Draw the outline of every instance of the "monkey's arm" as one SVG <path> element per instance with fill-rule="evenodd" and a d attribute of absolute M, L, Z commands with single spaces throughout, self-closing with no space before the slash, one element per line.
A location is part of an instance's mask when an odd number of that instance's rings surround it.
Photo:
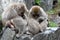
<path fill-rule="evenodd" d="M 43 17 L 47 20 L 48 19 L 48 15 L 46 13 L 43 9 L 44 8 L 40 8 L 40 10 L 42 14 Z"/>
<path fill-rule="evenodd" d="M 47 19 L 46 19 L 43 17 L 39 17 L 38 20 L 39 23 L 42 28 L 43 31 L 46 30 L 48 23 Z"/>
<path fill-rule="evenodd" d="M 7 21 L 8 21 L 17 16 L 19 16 L 17 14 L 13 9 L 7 8 L 2 14 L 2 21 L 3 25 L 5 25 Z"/>

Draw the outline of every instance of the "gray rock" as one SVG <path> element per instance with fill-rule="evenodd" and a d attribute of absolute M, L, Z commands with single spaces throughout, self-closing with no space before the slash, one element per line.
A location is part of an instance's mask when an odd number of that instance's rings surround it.
<path fill-rule="evenodd" d="M 47 30 L 44 32 L 38 34 L 31 38 L 33 39 L 30 40 L 59 40 L 60 38 L 60 28 L 52 28 L 48 30 Z"/>
<path fill-rule="evenodd" d="M 3 0 L 0 0 L 0 17 L 3 11 L 2 2 L 1 1 Z"/>
<path fill-rule="evenodd" d="M 45 11 L 49 11 L 48 10 L 52 9 L 53 5 L 53 0 L 40 0 L 40 5 Z M 35 4 L 35 0 L 25 0 L 25 2 L 27 6 L 28 10 L 29 9 Z"/>
<path fill-rule="evenodd" d="M 55 39 L 60 40 L 60 27 L 59 29 L 55 31 L 56 37 Z"/>
<path fill-rule="evenodd" d="M 58 27 L 54 27 L 56 28 L 47 28 L 44 32 L 40 33 L 37 34 L 33 36 L 31 35 L 24 34 L 22 35 L 18 38 L 15 36 L 14 35 L 15 32 L 14 32 L 10 29 L 9 28 L 7 29 L 6 30 L 2 36 L 1 40 L 14 40 L 12 39 L 17 40 L 60 40 L 60 28 Z M 13 38 L 13 36 L 14 36 L 14 37 Z"/>
<path fill-rule="evenodd" d="M 1 2 L 3 3 L 1 4 L 3 8 L 4 11 L 5 9 L 9 4 L 14 2 L 19 3 L 20 2 L 21 3 L 25 3 L 24 0 L 2 0 Z"/>
<path fill-rule="evenodd" d="M 29 9 L 33 6 L 32 2 L 33 4 L 34 0 L 2 0 L 2 6 L 4 10 L 6 6 L 7 7 L 10 3 L 16 2 L 17 4 L 17 2 L 22 3 L 26 3 L 28 9 Z"/>
<path fill-rule="evenodd" d="M 34 0 L 25 0 L 25 2 L 27 6 L 28 10 L 29 9 L 33 6 Z"/>
<path fill-rule="evenodd" d="M 1 40 L 12 40 L 15 34 L 16 33 L 9 28 L 7 28 L 3 34 L 1 38 Z"/>
<path fill-rule="evenodd" d="M 14 40 L 31 40 L 31 35 L 28 35 L 24 34 L 18 38 L 15 37 Z"/>
<path fill-rule="evenodd" d="M 17 2 L 21 2 L 19 3 L 23 2 L 21 3 L 26 3 L 28 9 L 30 9 L 33 5 L 35 2 L 35 0 L 2 0 L 1 3 L 1 4 L 3 8 L 4 11 L 5 7 L 7 7 L 10 3 Z M 49 9 L 52 9 L 53 5 L 53 0 L 40 0 L 41 4 L 40 2 L 40 5 L 45 11 L 51 10 Z"/>
<path fill-rule="evenodd" d="M 59 24 L 60 22 L 60 18 L 57 18 L 53 20 L 55 23 Z"/>
<path fill-rule="evenodd" d="M 53 0 L 41 0 L 40 6 L 46 11 L 47 11 L 51 9 L 52 9 L 53 5 Z"/>

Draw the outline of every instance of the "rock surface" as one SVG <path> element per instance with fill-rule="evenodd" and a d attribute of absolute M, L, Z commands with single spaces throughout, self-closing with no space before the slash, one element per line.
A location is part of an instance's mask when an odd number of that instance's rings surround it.
<path fill-rule="evenodd" d="M 25 2 L 27 6 L 28 10 L 29 9 L 33 6 L 34 0 L 25 0 Z"/>
<path fill-rule="evenodd" d="M 7 28 L 1 38 L 1 40 L 14 40 L 12 39 L 17 40 L 60 40 L 60 28 L 56 27 L 57 28 L 50 28 L 45 31 L 41 33 L 39 33 L 33 36 L 31 35 L 24 34 L 18 38 L 17 39 L 14 35 L 14 31 L 10 30 L 12 29 Z"/>
<path fill-rule="evenodd" d="M 46 32 L 40 33 L 38 34 L 33 37 L 32 40 L 58 40 L 60 37 L 57 36 L 60 35 L 60 33 L 58 32 L 60 29 L 60 28 L 52 28 L 49 30 L 44 31 Z"/>
<path fill-rule="evenodd" d="M 2 14 L 3 10 L 2 4 L 1 0 L 0 1 L 0 16 Z"/>
<path fill-rule="evenodd" d="M 1 38 L 1 40 L 12 40 L 14 35 L 15 35 L 15 32 L 13 31 L 9 28 L 7 28 L 4 32 Z"/>
<path fill-rule="evenodd" d="M 20 2 L 21 4 L 22 2 L 25 3 L 24 0 L 2 0 L 1 3 L 3 4 L 1 4 L 3 8 L 4 11 L 6 7 L 11 3 L 17 2 L 15 3 L 19 2 L 18 3 Z"/>
<path fill-rule="evenodd" d="M 34 0 L 0 0 L 0 14 L 2 14 L 2 13 L 6 6 L 7 7 L 10 3 L 15 2 L 22 2 L 26 3 L 28 9 L 30 9 L 33 5 L 35 2 Z M 53 0 L 41 0 L 41 5 L 40 6 L 46 11 L 50 10 L 51 8 L 52 10 L 53 4 Z"/>
<path fill-rule="evenodd" d="M 53 0 L 41 0 L 41 7 L 46 11 L 47 11 L 51 9 L 52 9 L 53 5 Z"/>

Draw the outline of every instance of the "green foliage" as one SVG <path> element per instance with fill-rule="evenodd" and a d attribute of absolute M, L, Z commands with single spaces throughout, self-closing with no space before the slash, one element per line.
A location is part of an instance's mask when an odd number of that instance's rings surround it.
<path fill-rule="evenodd" d="M 60 4 L 60 0 L 58 0 L 59 5 Z"/>
<path fill-rule="evenodd" d="M 57 11 L 54 9 L 52 9 L 46 12 L 49 14 L 53 14 Z"/>
<path fill-rule="evenodd" d="M 57 27 L 57 24 L 55 22 L 49 21 L 49 27 Z"/>
<path fill-rule="evenodd" d="M 40 0 L 35 0 L 35 4 L 40 5 Z"/>

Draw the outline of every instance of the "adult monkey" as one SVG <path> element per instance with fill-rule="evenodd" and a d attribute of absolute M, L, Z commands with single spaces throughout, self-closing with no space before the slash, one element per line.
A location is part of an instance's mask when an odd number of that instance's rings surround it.
<path fill-rule="evenodd" d="M 23 3 L 12 3 L 5 9 L 7 10 L 4 10 L 3 14 L 2 12 L 2 22 L 5 27 L 6 22 L 18 16 L 21 16 L 24 20 L 25 18 L 25 14 L 27 17 L 28 9 L 27 10 L 26 5 Z"/>
<path fill-rule="evenodd" d="M 48 23 L 47 19 L 48 21 L 48 16 L 43 9 L 39 6 L 32 6 L 32 7 L 29 12 L 29 16 L 28 14 L 29 18 L 29 19 L 33 19 L 32 18 L 36 20 L 37 22 L 38 20 L 38 22 L 42 28 L 43 32 L 46 28 Z"/>
<path fill-rule="evenodd" d="M 27 13 L 28 13 L 28 10 L 26 6 L 24 3 L 12 3 L 6 8 L 6 10 L 4 10 L 4 12 L 2 13 L 2 22 L 4 26 L 10 27 L 10 28 L 15 28 L 16 27 L 18 29 L 18 31 L 21 31 L 20 29 L 22 28 L 22 29 L 24 29 L 24 26 L 26 23 L 24 24 L 23 22 L 24 22 L 25 19 L 27 18 L 25 18 L 25 15 L 27 17 L 28 15 Z M 15 21 L 11 21 L 11 20 L 15 20 Z M 21 27 L 21 24 L 23 27 Z M 18 20 L 20 20 L 19 22 Z M 17 22 L 16 24 L 15 22 Z M 20 29 L 19 29 L 20 26 Z M 23 21 L 21 22 L 21 21 Z M 21 18 L 20 18 L 21 17 Z M 15 24 L 14 23 L 15 23 Z M 20 25 L 19 25 L 20 24 Z"/>

